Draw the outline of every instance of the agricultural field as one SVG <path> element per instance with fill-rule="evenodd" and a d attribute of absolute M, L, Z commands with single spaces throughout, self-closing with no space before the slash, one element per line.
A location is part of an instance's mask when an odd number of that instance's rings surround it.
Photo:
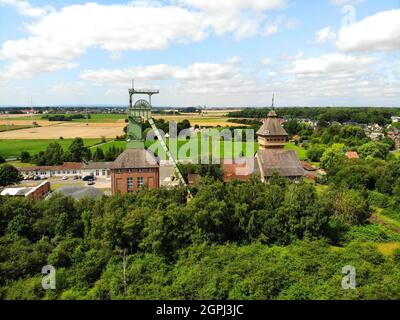
<path fill-rule="evenodd" d="M 68 139 L 79 137 L 86 139 L 92 139 L 104 136 L 109 139 L 112 139 L 123 134 L 123 129 L 127 123 L 125 121 L 126 115 L 122 114 L 91 114 L 91 119 L 75 119 L 71 121 L 50 121 L 42 119 L 43 115 L 34 115 L 33 120 L 40 126 L 32 128 L 32 117 L 25 115 L 17 115 L 17 117 L 13 117 L 6 120 L 4 116 L 0 118 L 0 139 L 57 139 L 61 137 Z M 177 122 L 181 122 L 188 119 L 192 125 L 197 125 L 201 127 L 216 127 L 241 126 L 243 125 L 227 122 L 224 111 L 214 111 L 202 116 L 197 113 L 180 114 L 176 116 L 168 115 L 154 115 L 154 119 L 163 119 L 167 121 L 175 120 Z M 10 122 L 13 127 L 20 129 L 13 131 L 4 131 L 1 128 Z"/>
<path fill-rule="evenodd" d="M 0 139 L 30 139 L 34 140 L 41 139 L 57 139 L 61 137 L 68 139 L 72 139 L 76 137 L 80 137 L 86 139 L 92 139 L 99 138 L 103 136 L 107 138 L 115 138 L 115 137 L 123 134 L 124 122 L 120 123 L 90 123 L 90 124 L 74 122 L 47 122 L 47 126 L 43 126 L 32 128 L 18 130 L 14 131 L 0 132 Z"/>
<path fill-rule="evenodd" d="M 27 125 L 14 125 L 0 124 L 0 132 L 11 131 L 23 129 L 29 128 L 29 126 Z"/>
<path fill-rule="evenodd" d="M 32 140 L 20 139 L 6 140 L 0 139 L 0 155 L 6 158 L 11 158 L 20 156 L 22 151 L 28 151 L 32 155 L 36 154 L 41 151 L 44 151 L 51 142 L 57 142 L 66 150 L 69 146 L 72 143 L 73 139 L 48 139 Z M 89 147 L 101 143 L 101 139 L 99 138 L 97 139 L 85 139 L 84 141 L 86 146 Z"/>

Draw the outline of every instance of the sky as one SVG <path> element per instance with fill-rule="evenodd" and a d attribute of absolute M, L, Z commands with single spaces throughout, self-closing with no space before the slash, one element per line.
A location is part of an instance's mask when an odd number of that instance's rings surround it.
<path fill-rule="evenodd" d="M 159 88 L 160 94 L 152 98 L 155 106 L 259 107 L 270 105 L 273 92 L 277 106 L 400 106 L 400 0 L 171 0 L 103 1 L 89 2 L 76 0 L 46 1 L 0 0 L 0 105 L 29 106 L 32 100 L 34 105 L 127 105 L 128 91 L 134 78 L 136 88 Z"/>

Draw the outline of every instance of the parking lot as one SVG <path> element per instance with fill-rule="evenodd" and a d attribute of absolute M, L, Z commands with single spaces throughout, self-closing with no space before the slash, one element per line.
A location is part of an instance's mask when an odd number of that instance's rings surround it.
<path fill-rule="evenodd" d="M 111 180 L 103 178 L 98 178 L 94 181 L 94 185 L 88 185 L 88 182 L 81 179 L 75 180 L 71 177 L 66 180 L 63 180 L 62 177 L 53 177 L 45 180 L 50 182 L 52 191 L 55 191 L 60 188 L 65 187 L 91 187 L 99 189 L 107 194 L 111 191 Z M 44 180 L 37 181 L 29 180 L 23 180 L 20 185 L 23 186 L 35 186 L 39 183 Z"/>

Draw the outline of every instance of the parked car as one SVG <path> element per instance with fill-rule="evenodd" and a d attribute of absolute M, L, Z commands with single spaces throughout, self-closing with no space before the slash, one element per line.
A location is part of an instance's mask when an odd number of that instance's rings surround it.
<path fill-rule="evenodd" d="M 65 176 L 61 179 L 64 180 L 68 180 L 68 178 L 69 177 Z"/>
<path fill-rule="evenodd" d="M 40 177 L 39 176 L 35 176 L 34 175 L 33 180 L 36 181 L 40 180 Z"/>
<path fill-rule="evenodd" d="M 79 178 L 79 176 L 75 176 L 74 175 L 73 180 L 78 180 Z"/>
<path fill-rule="evenodd" d="M 94 181 L 94 177 L 90 175 L 88 176 L 83 177 L 83 179 L 81 180 L 86 181 Z"/>
<path fill-rule="evenodd" d="M 42 180 L 46 180 L 47 178 L 47 176 L 45 175 L 41 175 L 40 178 Z"/>
<path fill-rule="evenodd" d="M 94 185 L 96 183 L 92 180 L 90 181 L 88 181 L 88 186 Z"/>

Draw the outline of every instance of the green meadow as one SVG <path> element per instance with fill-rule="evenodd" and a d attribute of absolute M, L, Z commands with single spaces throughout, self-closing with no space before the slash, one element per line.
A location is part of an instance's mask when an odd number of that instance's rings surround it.
<path fill-rule="evenodd" d="M 25 140 L 27 139 L 18 140 L 0 139 L 0 154 L 5 158 L 19 157 L 22 151 L 28 151 L 32 155 L 39 153 L 40 151 L 44 151 L 50 143 L 55 142 L 59 143 L 65 151 L 73 141 L 73 139 L 57 139 Z M 84 139 L 85 146 L 89 147 L 100 143 L 102 141 L 99 139 Z"/>
<path fill-rule="evenodd" d="M 239 142 L 223 141 L 215 142 L 210 139 L 207 143 L 198 138 L 190 140 L 174 140 L 166 139 L 167 144 L 171 149 L 174 145 L 173 141 L 177 146 L 179 160 L 186 160 L 201 156 L 212 155 L 218 158 L 231 158 L 243 156 L 252 157 L 258 149 L 258 142 Z M 10 158 L 19 157 L 22 151 L 27 151 L 32 155 L 36 154 L 46 149 L 49 144 L 53 142 L 57 142 L 66 150 L 74 139 L 64 139 L 22 140 L 16 140 L 0 139 L 0 155 L 6 158 Z M 126 141 L 118 141 L 112 140 L 102 144 L 100 139 L 84 139 L 85 146 L 91 148 L 93 153 L 97 146 L 105 152 L 114 145 L 115 147 L 125 149 L 127 144 Z M 164 152 L 161 147 L 161 144 L 157 141 L 146 141 L 145 145 L 148 149 L 152 150 L 158 155 L 162 157 Z M 296 151 L 300 159 L 305 161 L 306 157 L 306 150 L 289 142 L 284 148 Z"/>
<path fill-rule="evenodd" d="M 285 149 L 294 150 L 297 154 L 300 159 L 301 160 L 305 160 L 307 159 L 306 150 L 304 148 L 294 145 L 296 144 L 291 143 L 287 143 L 285 147 Z"/>

